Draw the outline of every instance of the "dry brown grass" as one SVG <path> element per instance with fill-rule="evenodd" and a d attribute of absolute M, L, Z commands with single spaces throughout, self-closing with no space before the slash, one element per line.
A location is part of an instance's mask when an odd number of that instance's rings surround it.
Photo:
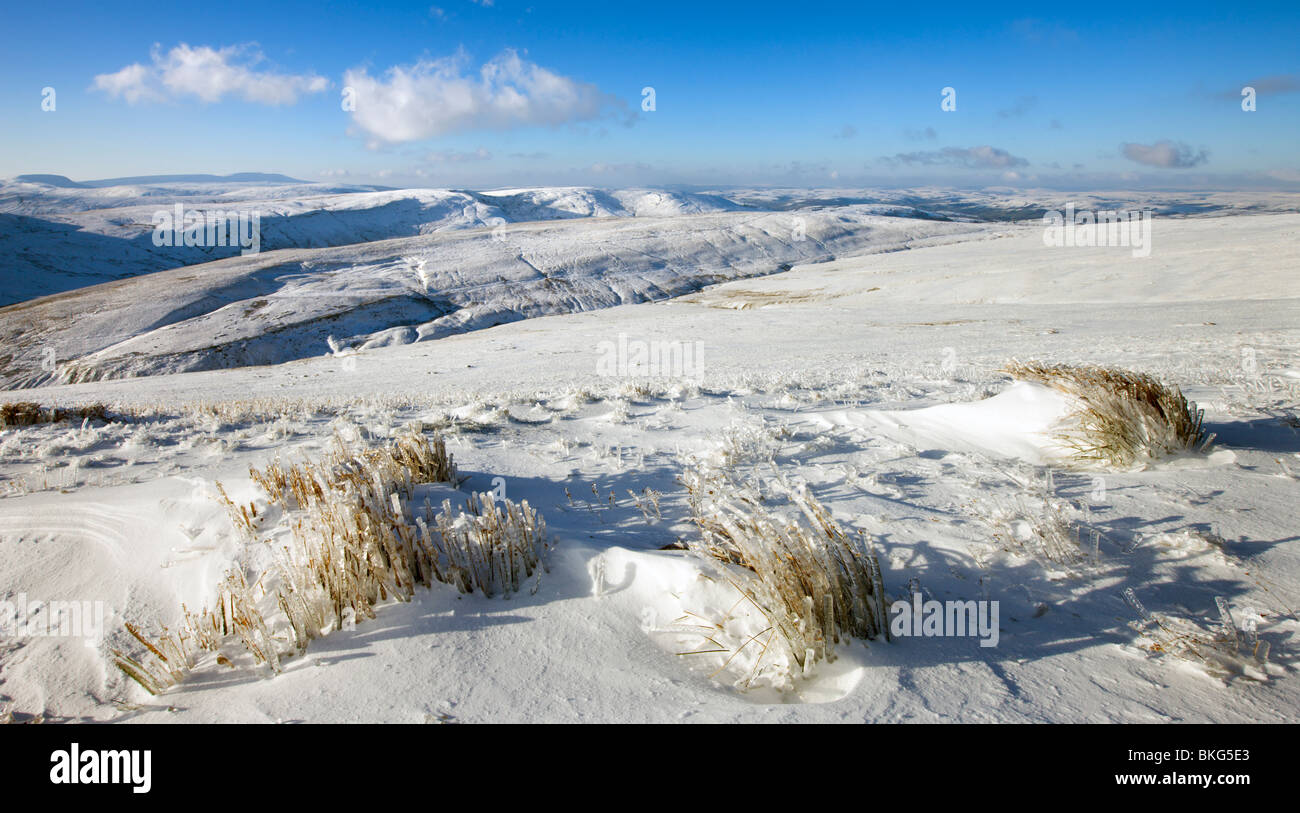
<path fill-rule="evenodd" d="M 541 557 L 550 547 L 543 518 L 524 501 L 518 504 L 504 499 L 499 507 L 490 493 L 484 492 L 467 498 L 464 512 L 454 511 L 450 501 L 443 501 L 442 512 L 435 517 L 443 577 L 438 580 L 454 584 L 465 594 L 476 589 L 488 596 L 513 593 L 522 588 L 524 580 L 544 567 Z M 428 536 L 426 525 L 417 521 L 422 533 Z"/>
<path fill-rule="evenodd" d="M 408 510 L 416 485 L 457 480 L 455 467 L 441 437 L 410 433 L 379 449 L 352 450 L 337 437 L 335 450 L 321 461 L 304 461 L 287 467 L 278 462 L 249 472 L 289 524 L 291 543 L 282 547 L 277 565 L 250 585 L 242 569 L 234 568 L 220 586 L 216 609 L 195 614 L 183 607 L 183 623 L 151 640 L 129 624 L 127 628 L 146 650 L 139 658 L 113 650 L 118 666 L 148 691 L 156 694 L 185 677 L 200 651 L 218 652 L 218 662 L 232 665 L 238 653 L 226 646 L 237 642 L 253 662 L 279 672 L 281 658 L 302 652 L 311 641 L 348 623 L 374 617 L 376 607 L 386 600 L 410 601 L 417 587 L 431 587 L 436 581 L 453 585 L 465 594 L 477 590 L 488 596 L 518 591 L 529 576 L 538 575 L 549 544 L 544 520 L 525 502 L 496 504 L 490 494 L 471 495 L 462 512 L 445 499 L 439 515 L 426 503 L 421 514 Z M 235 505 L 221 489 L 234 522 L 251 540 L 258 536 L 256 507 Z"/>
<path fill-rule="evenodd" d="M 1082 406 L 1070 416 L 1071 426 L 1058 435 L 1058 439 L 1071 450 L 1071 456 L 1077 463 L 1107 465 L 1121 468 L 1173 454 L 1203 451 L 1213 439 L 1202 427 L 1203 412 L 1185 398 L 1178 388 L 1164 385 L 1150 375 L 1112 368 L 1086 365 L 1048 365 L 1035 362 L 1012 361 L 1001 370 L 1019 380 L 1035 382 L 1051 387 L 1076 398 Z"/>
<path fill-rule="evenodd" d="M 182 619 L 175 632 L 166 626 L 152 639 L 128 622 L 123 626 L 144 648 L 147 654 L 134 657 L 117 649 L 112 650 L 115 662 L 122 671 L 152 694 L 158 694 L 181 680 L 194 666 L 199 652 L 219 652 L 227 638 L 237 638 L 258 663 L 268 663 L 274 671 L 279 671 L 280 652 L 267 627 L 267 623 L 254 598 L 242 570 L 233 567 L 219 585 L 216 610 L 205 609 L 197 615 L 182 604 Z M 218 655 L 219 662 L 229 663 L 229 658 Z"/>
<path fill-rule="evenodd" d="M 112 419 L 105 405 L 100 403 L 78 407 L 44 407 L 34 402 L 14 402 L 0 405 L 0 427 L 25 426 L 69 420 L 97 420 L 106 422 Z"/>
<path fill-rule="evenodd" d="M 707 474 L 689 469 L 682 477 L 699 538 L 687 541 L 688 549 L 707 560 L 723 563 L 724 577 L 768 619 L 775 639 L 788 649 L 789 657 L 805 672 L 817 661 L 833 659 L 834 646 L 849 638 L 868 639 L 889 635 L 881 571 L 869 538 L 864 534 L 855 542 L 807 490 L 775 484 L 797 513 L 792 519 L 777 514 L 750 488 L 739 486 L 719 474 Z"/>

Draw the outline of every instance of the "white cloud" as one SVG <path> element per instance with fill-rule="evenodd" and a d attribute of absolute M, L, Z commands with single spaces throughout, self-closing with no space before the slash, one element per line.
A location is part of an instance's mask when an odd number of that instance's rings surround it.
<path fill-rule="evenodd" d="M 152 87 L 149 81 L 149 69 L 137 63 L 125 67 L 115 73 L 99 75 L 95 77 L 94 88 L 107 92 L 113 98 L 121 96 L 129 103 L 133 104 L 144 101 L 157 101 L 163 99 L 163 94 Z"/>
<path fill-rule="evenodd" d="M 1198 152 L 1194 152 L 1191 147 L 1181 142 L 1177 143 L 1167 140 L 1162 140 L 1150 145 L 1134 143 L 1126 143 L 1121 146 L 1123 154 L 1133 162 L 1164 168 L 1189 168 L 1205 163 L 1208 159 L 1208 152 L 1203 148 Z"/>
<path fill-rule="evenodd" d="M 393 66 L 380 78 L 371 77 L 364 68 L 347 71 L 343 84 L 355 91 L 356 107 L 352 114 L 354 123 L 379 142 L 398 143 L 418 140 L 454 132 L 483 129 L 505 129 L 534 125 L 551 125 L 597 118 L 611 101 L 595 86 L 562 76 L 521 58 L 514 50 L 506 50 L 485 64 L 475 73 L 466 71 L 467 56 L 463 53 L 437 60 L 422 60 L 411 66 Z"/>
<path fill-rule="evenodd" d="M 294 75 L 255 69 L 265 58 L 252 46 L 230 46 L 218 49 L 207 46 L 192 47 L 183 43 L 174 47 L 164 55 L 156 44 L 151 53 L 151 65 L 131 64 L 114 73 L 96 75 L 93 86 L 114 98 L 120 97 L 131 103 L 192 96 L 209 103 L 216 102 L 228 95 L 237 96 L 247 101 L 267 105 L 294 104 L 300 95 L 324 91 L 331 85 L 327 79 L 313 74 Z"/>

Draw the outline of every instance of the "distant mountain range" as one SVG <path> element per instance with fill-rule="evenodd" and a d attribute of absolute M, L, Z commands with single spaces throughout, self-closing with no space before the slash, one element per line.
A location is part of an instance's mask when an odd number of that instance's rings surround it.
<path fill-rule="evenodd" d="M 243 172 L 223 176 L 206 174 L 153 175 L 124 177 L 77 182 L 58 174 L 28 174 L 16 176 L 13 180 L 20 182 L 37 183 L 63 188 L 97 188 L 126 185 L 170 183 L 198 183 L 221 182 L 256 183 L 289 183 L 298 184 L 307 182 L 276 173 Z"/>

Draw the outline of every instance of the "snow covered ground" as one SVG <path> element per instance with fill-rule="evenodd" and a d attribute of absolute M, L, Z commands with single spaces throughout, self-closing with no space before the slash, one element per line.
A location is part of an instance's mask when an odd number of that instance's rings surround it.
<path fill-rule="evenodd" d="M 141 277 L 0 310 L 0 327 L 23 348 L 6 363 L 11 390 L 0 399 L 63 406 L 101 402 L 130 419 L 9 428 L 0 435 L 0 599 L 102 601 L 104 638 L 0 637 L 0 696 L 19 716 L 155 722 L 244 721 L 1293 721 L 1300 719 L 1300 617 L 1300 283 L 1299 214 L 1261 213 L 1157 219 L 1149 258 L 1118 248 L 1047 248 L 1041 225 L 890 217 L 876 206 L 805 191 L 814 208 L 774 212 L 612 195 L 634 218 L 586 219 L 620 211 L 603 196 L 518 190 L 493 194 L 521 213 L 501 233 L 485 220 L 356 246 L 280 249 Z M 138 649 L 122 622 L 154 629 L 207 602 L 233 562 L 255 572 L 269 548 L 236 533 L 216 490 L 265 506 L 247 468 L 322 453 L 336 434 L 355 444 L 378 444 L 410 425 L 443 432 L 470 491 L 497 491 L 542 511 L 556 545 L 536 590 L 493 600 L 440 585 L 314 643 L 279 674 L 206 661 L 178 687 L 152 698 L 112 666 L 112 648 Z M 702 640 L 681 618 L 707 618 L 737 637 L 762 624 L 685 552 L 665 548 L 694 532 L 679 475 L 690 465 L 725 470 L 742 482 L 805 484 L 842 526 L 874 537 L 889 599 L 991 600 L 1001 607 L 996 647 L 963 636 L 854 642 L 784 692 L 762 685 L 742 691 L 745 674 L 716 655 L 693 656 Z M 1067 463 L 1052 431 L 1072 406 L 1059 392 L 998 373 L 1010 358 L 1132 367 L 1180 387 L 1203 407 L 1215 448 L 1125 471 L 1080 469 Z M 1214 667 L 1154 651 L 1125 590 L 1150 610 L 1211 631 L 1219 624 L 1218 597 L 1270 647 L 1266 664 L 1245 658 Z M 692 350 L 689 367 L 632 376 L 610 354 L 658 342 Z M 1073 556 L 1053 559 L 1032 543 L 1038 532 L 1060 526 L 1081 540 Z M 41 374 L 41 347 L 53 346 L 71 384 Z M 427 294 L 450 303 L 445 314 L 402 309 Z M 560 276 L 569 286 L 557 297 L 545 281 Z M 306 323 L 339 315 L 321 334 Z M 565 221 L 527 207 L 568 210 Z M 289 194 L 286 212 L 312 208 Z M 793 240 L 795 215 L 809 240 Z"/>
<path fill-rule="evenodd" d="M 898 250 L 906 247 L 977 238 L 996 233 L 989 225 L 879 216 L 854 206 L 833 212 L 692 214 L 674 217 L 600 218 L 537 222 L 361 243 L 327 249 L 282 249 L 164 271 L 31 301 L 0 311 L 0 333 L 11 338 L 13 350 L 2 371 L 8 384 L 25 386 L 53 380 L 75 381 L 275 363 L 327 353 L 422 341 L 516 320 L 678 296 L 717 282 L 778 272 L 797 262 Z M 58 359 L 58 371 L 46 369 L 46 352 Z"/>

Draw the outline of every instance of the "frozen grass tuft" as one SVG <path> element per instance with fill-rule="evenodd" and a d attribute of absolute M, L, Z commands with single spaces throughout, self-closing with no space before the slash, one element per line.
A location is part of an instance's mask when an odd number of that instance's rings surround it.
<path fill-rule="evenodd" d="M 465 594 L 477 590 L 490 597 L 520 591 L 525 580 L 545 567 L 543 557 L 550 547 L 543 518 L 524 501 L 518 504 L 504 499 L 499 507 L 490 492 L 470 496 L 463 512 L 454 512 L 449 499 L 442 503 L 442 513 L 432 520 L 437 524 L 442 580 L 454 584 Z M 417 520 L 427 546 L 432 544 L 425 523 Z"/>
<path fill-rule="evenodd" d="M 1013 554 L 1031 557 L 1053 572 L 1075 575 L 1101 563 L 1100 544 L 1103 538 L 1100 532 L 1091 526 L 1089 512 L 1067 500 L 1044 494 L 1035 496 L 1018 495 L 1013 505 L 980 508 L 979 515 L 992 529 L 992 536 L 1002 550 Z"/>
<path fill-rule="evenodd" d="M 762 653 L 749 670 L 750 679 L 760 671 L 762 658 L 770 654 L 806 674 L 817 662 L 834 659 L 834 647 L 850 638 L 873 639 L 883 634 L 888 639 L 887 620 L 880 569 L 869 539 L 864 535 L 854 541 L 806 489 L 774 482 L 773 489 L 786 500 L 793 517 L 777 514 L 754 489 L 737 485 L 723 475 L 688 469 L 681 478 L 700 537 L 686 542 L 689 550 L 707 561 L 717 563 L 720 576 L 765 616 L 769 627 L 745 642 L 740 649 L 753 645 Z M 741 654 L 732 650 L 728 664 Z"/>
<path fill-rule="evenodd" d="M 1179 389 L 1165 385 L 1149 375 L 1114 368 L 1084 365 L 1048 365 L 1035 362 L 1011 361 L 1002 370 L 1016 379 L 1040 383 L 1075 397 L 1082 405 L 1071 417 L 1073 425 L 1057 437 L 1069 448 L 1075 461 L 1087 465 L 1099 464 L 1123 468 L 1169 455 L 1204 450 L 1213 439 L 1202 428 L 1203 411 L 1187 401 Z"/>
<path fill-rule="evenodd" d="M 77 407 L 43 407 L 33 402 L 15 402 L 0 405 L 0 426 L 6 427 L 15 426 L 24 426 L 58 422 L 66 420 L 95 420 L 107 422 L 112 418 L 104 404 L 95 404 Z"/>
<path fill-rule="evenodd" d="M 224 641 L 237 639 L 256 662 L 268 664 L 274 672 L 280 669 L 280 650 L 268 629 L 266 619 L 254 599 L 242 569 L 232 568 L 219 585 L 217 607 L 194 613 L 182 604 L 182 619 L 175 632 L 166 626 L 152 639 L 130 623 L 124 624 L 127 631 L 147 652 L 135 657 L 116 649 L 112 650 L 115 663 L 128 676 L 150 693 L 156 695 L 178 682 L 195 666 L 197 658 L 202 652 L 221 653 Z M 218 654 L 218 662 L 230 664 L 229 656 Z"/>
<path fill-rule="evenodd" d="M 1268 642 L 1259 638 L 1253 620 L 1239 629 L 1224 598 L 1215 598 L 1220 623 L 1211 631 L 1189 620 L 1147 610 L 1130 587 L 1123 592 L 1126 602 L 1139 614 L 1140 620 L 1133 625 L 1142 637 L 1143 647 L 1154 653 L 1165 654 L 1198 664 L 1214 675 L 1225 678 L 1240 674 L 1259 680 L 1267 680 Z"/>
<path fill-rule="evenodd" d="M 774 466 L 783 441 L 789 439 L 790 435 L 789 429 L 783 426 L 774 428 L 761 421 L 748 423 L 742 422 L 734 423 L 725 428 L 716 452 L 716 460 L 723 468 L 734 468 L 741 465 L 763 463 Z"/>
<path fill-rule="evenodd" d="M 252 479 L 262 487 L 292 533 L 275 566 L 251 582 L 241 568 L 232 569 L 220 586 L 216 609 L 194 614 L 184 607 L 182 624 L 151 639 L 129 624 L 126 629 L 146 650 L 139 658 L 113 650 L 119 668 L 154 695 L 183 679 L 202 651 L 217 653 L 217 662 L 230 665 L 242 655 L 278 673 L 281 659 L 304 651 L 310 641 L 362 619 L 374 618 L 377 605 L 388 600 L 410 601 L 417 587 L 430 587 L 436 582 L 454 585 L 465 594 L 476 590 L 488 596 L 517 592 L 528 577 L 539 573 L 549 543 L 544 520 L 525 502 L 496 504 L 490 494 L 471 495 L 462 512 L 445 499 L 439 515 L 426 502 L 422 513 L 408 510 L 418 485 L 436 482 L 455 484 L 458 475 L 441 437 L 410 433 L 381 448 L 354 450 L 336 436 L 334 451 L 322 460 L 250 470 Z M 217 484 L 234 522 L 251 539 L 256 539 L 267 510 L 260 519 L 254 505 L 236 505 Z"/>

